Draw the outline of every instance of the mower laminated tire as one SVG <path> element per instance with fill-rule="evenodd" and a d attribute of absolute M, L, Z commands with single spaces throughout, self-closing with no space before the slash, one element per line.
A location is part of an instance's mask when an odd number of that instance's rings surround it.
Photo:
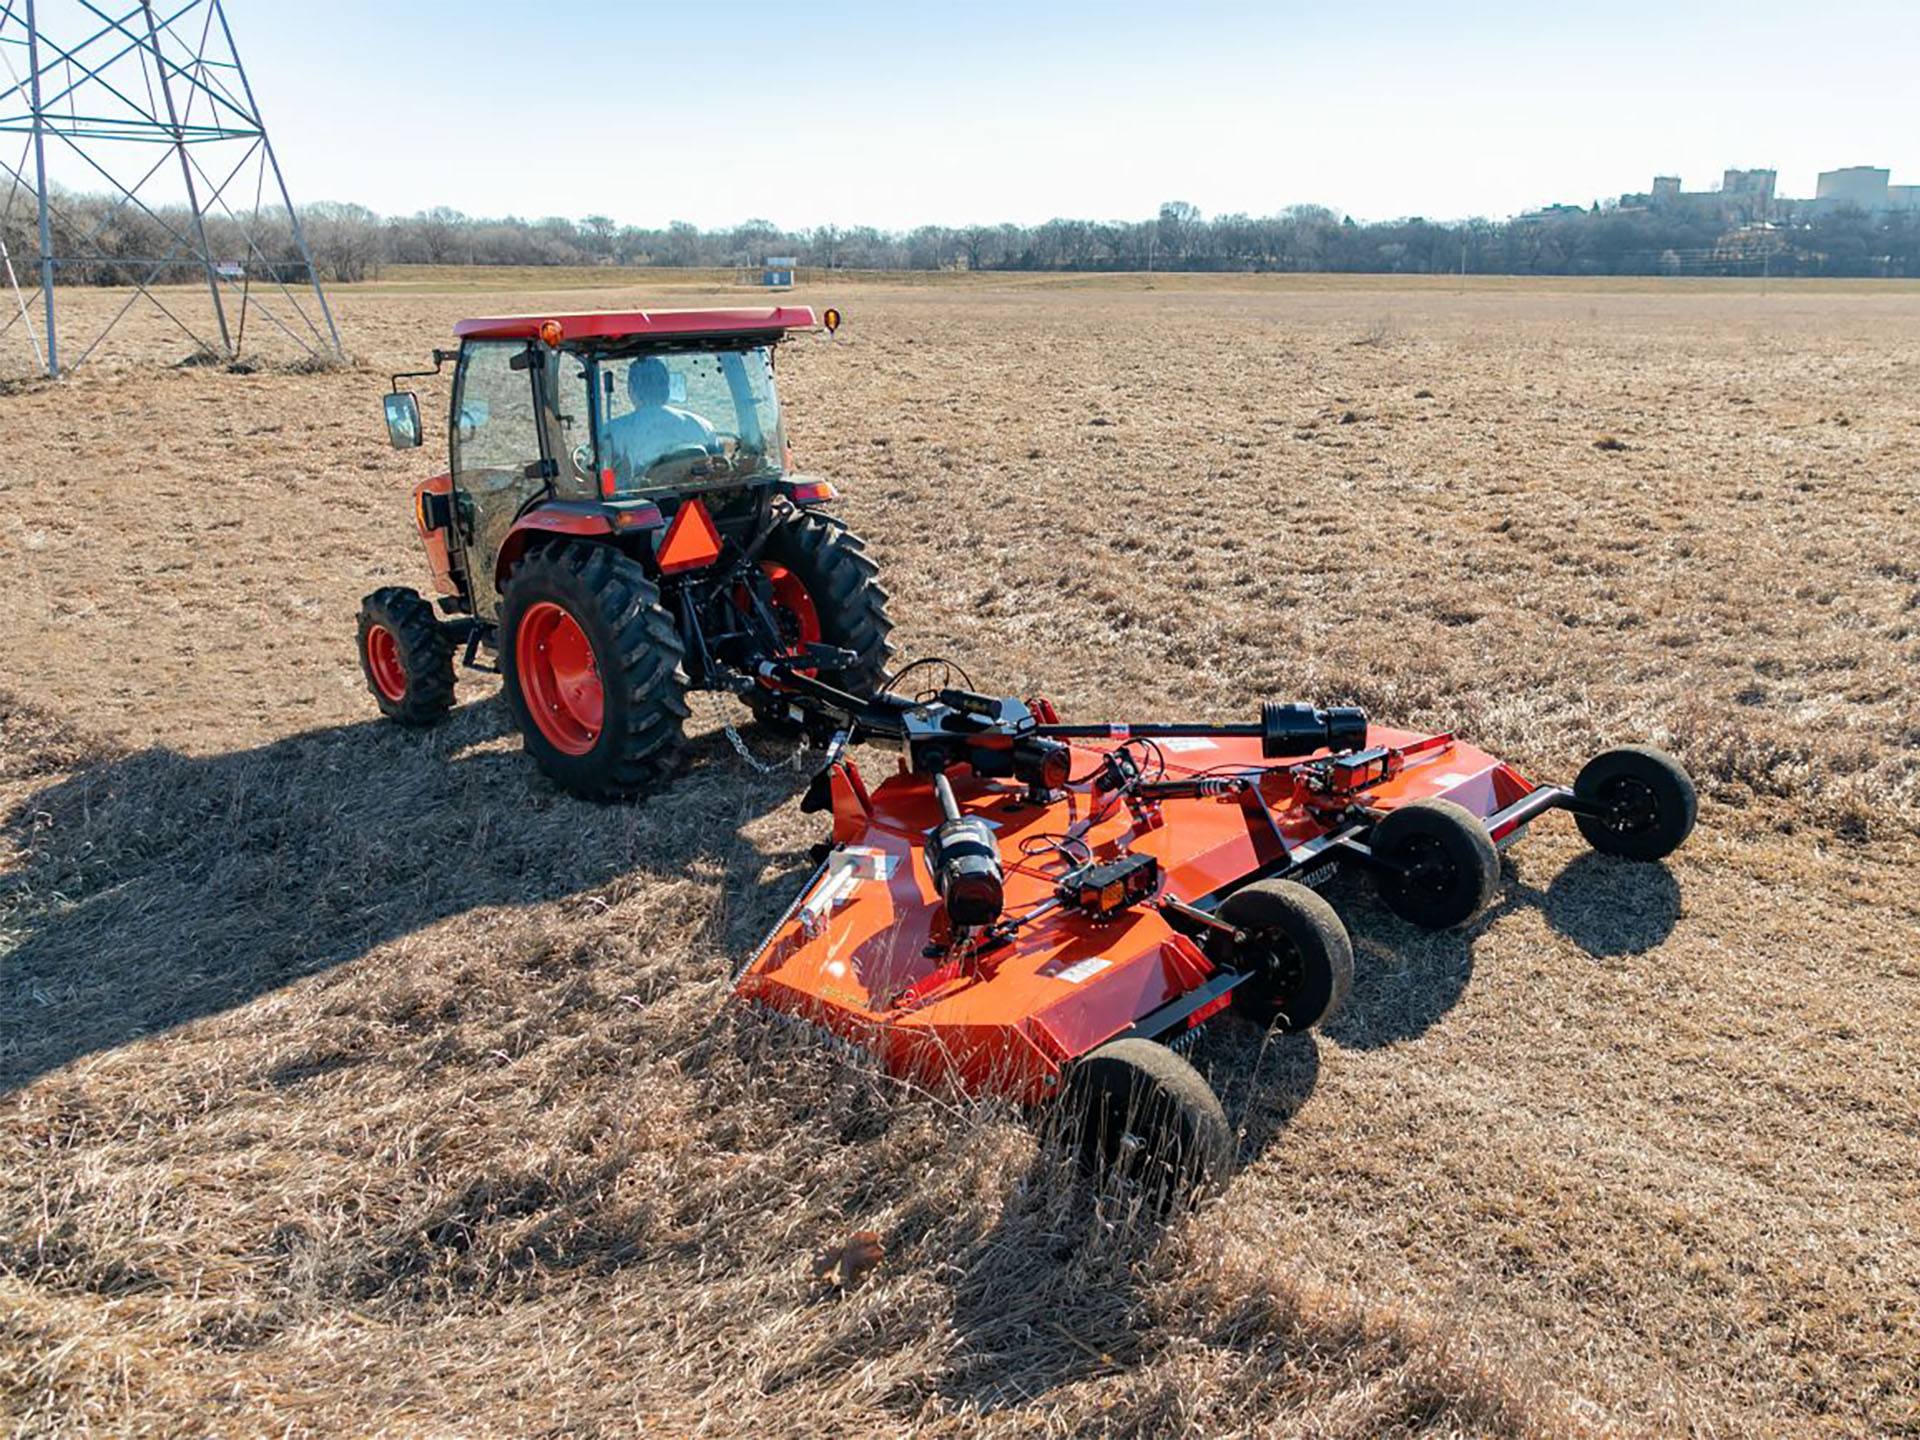
<path fill-rule="evenodd" d="M 1159 1213 L 1225 1183 L 1232 1162 L 1235 1138 L 1219 1100 L 1194 1066 L 1162 1045 L 1142 1038 L 1124 1038 L 1104 1044 L 1084 1056 L 1068 1073 L 1064 1100 L 1066 1124 L 1078 1126 L 1078 1151 L 1081 1168 L 1097 1180 L 1112 1181 L 1141 1195 Z"/>
<path fill-rule="evenodd" d="M 422 727 L 443 717 L 454 703 L 453 643 L 441 626 L 430 603 L 409 587 L 386 587 L 369 594 L 363 601 L 358 622 L 358 650 L 365 678 L 383 714 L 405 725 Z"/>
<path fill-rule="evenodd" d="M 1234 1006 L 1258 1024 L 1285 1033 L 1298 1033 L 1316 1026 L 1336 1012 L 1352 986 L 1354 962 L 1350 934 L 1330 904 L 1312 889 L 1294 881 L 1271 879 L 1256 882 L 1234 892 L 1220 906 L 1215 916 L 1245 934 L 1246 940 L 1233 946 L 1227 963 L 1253 973 L 1232 991 Z"/>
<path fill-rule="evenodd" d="M 571 541 L 537 549 L 518 564 L 506 586 L 501 614 L 499 651 L 504 692 L 530 756 L 561 787 L 589 799 L 631 797 L 663 783 L 677 770 L 685 745 L 684 722 L 688 715 L 682 646 L 676 626 L 661 604 L 658 589 L 638 562 L 607 545 Z"/>
<path fill-rule="evenodd" d="M 1626 746 L 1603 752 L 1582 769 L 1573 786 L 1576 799 L 1602 808 L 1600 815 L 1576 814 L 1576 825 L 1595 851 L 1638 861 L 1662 860 L 1691 834 L 1697 815 L 1696 789 L 1684 768 L 1674 758 L 1652 747 Z"/>
<path fill-rule="evenodd" d="M 1492 897 L 1499 874 L 1499 855 L 1483 823 L 1463 807 L 1446 799 L 1426 798 L 1396 808 L 1375 826 L 1368 843 L 1375 858 L 1384 864 L 1374 872 L 1378 892 L 1388 907 L 1405 920 L 1431 931 L 1459 926 L 1481 910 Z"/>
<path fill-rule="evenodd" d="M 887 592 L 878 581 L 879 569 L 868 555 L 863 541 L 837 517 L 792 509 L 777 521 L 762 552 L 763 564 L 777 568 L 802 587 L 820 643 L 851 651 L 859 658 L 847 668 L 817 672 L 820 680 L 858 695 L 872 694 L 886 675 L 892 654 Z M 760 724 L 781 734 L 800 734 L 805 727 L 786 715 L 776 691 L 748 700 Z"/>

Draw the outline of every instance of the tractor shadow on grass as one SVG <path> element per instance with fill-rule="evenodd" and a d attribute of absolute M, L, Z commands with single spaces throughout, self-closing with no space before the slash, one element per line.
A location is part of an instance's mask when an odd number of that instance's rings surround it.
<path fill-rule="evenodd" d="M 1485 931 L 1507 915 L 1525 909 L 1539 910 L 1549 926 L 1590 956 L 1601 959 L 1641 954 L 1660 945 L 1672 931 L 1682 910 L 1678 883 L 1666 863 L 1639 864 L 1585 851 L 1556 872 L 1544 888 L 1522 879 L 1511 856 L 1505 859 L 1495 901 L 1462 930 L 1427 933 L 1392 916 L 1364 881 L 1342 876 L 1329 889 L 1329 896 L 1348 924 L 1355 951 L 1355 984 L 1343 1009 L 1324 1026 L 1329 1036 L 1346 1048 L 1379 1048 L 1419 1037 L 1446 1015 L 1463 996 L 1475 970 L 1474 944 Z"/>
<path fill-rule="evenodd" d="M 588 804 L 558 792 L 521 752 L 503 705 L 495 697 L 459 708 L 440 726 L 413 732 L 380 720 L 299 733 L 252 750 L 201 757 L 156 748 L 88 763 L 20 800 L 0 821 L 16 860 L 0 883 L 0 1094 L 73 1060 L 236 1007 L 297 980 L 359 959 L 378 946 L 478 908 L 532 906 L 593 890 L 625 875 L 712 879 L 726 899 L 717 919 L 730 952 L 752 944 L 805 866 L 804 855 L 765 854 L 741 830 L 797 794 L 805 777 L 791 770 L 759 776 L 739 765 L 718 733 L 694 738 L 688 772 L 663 794 L 633 804 Z"/>

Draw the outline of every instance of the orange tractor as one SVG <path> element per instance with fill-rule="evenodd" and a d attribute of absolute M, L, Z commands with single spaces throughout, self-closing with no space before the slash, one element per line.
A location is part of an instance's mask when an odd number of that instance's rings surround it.
<path fill-rule="evenodd" d="M 1369 875 L 1390 910 L 1428 929 L 1464 924 L 1492 898 L 1501 849 L 1550 809 L 1567 809 L 1594 848 L 1632 860 L 1659 861 L 1695 824 L 1695 788 L 1680 765 L 1654 749 L 1623 746 L 1589 761 L 1571 787 L 1540 783 L 1450 733 L 1423 734 L 1377 726 L 1358 708 L 1267 703 L 1256 722 L 1065 723 L 1048 701 L 982 694 L 952 662 L 927 658 L 891 673 L 886 595 L 858 538 L 816 508 L 833 490 L 793 473 L 773 389 L 773 346 L 813 312 L 786 308 L 475 320 L 462 323 L 452 398 L 451 471 L 418 487 L 415 504 L 444 614 L 409 589 L 368 596 L 360 621 L 362 666 L 381 708 L 409 724 L 433 720 L 451 704 L 454 653 L 494 652 L 529 752 L 558 783 L 587 796 L 630 795 L 663 777 L 677 760 L 691 688 L 732 691 L 767 724 L 826 747 L 803 808 L 832 816 L 816 872 L 736 978 L 741 997 L 865 1047 L 897 1075 L 1064 1107 L 1089 1168 L 1121 1174 L 1161 1200 L 1225 1175 L 1235 1140 L 1217 1097 L 1175 1047 L 1228 1012 L 1275 1031 L 1304 1031 L 1334 1014 L 1352 982 L 1352 941 L 1317 887 L 1339 866 Z M 420 444 L 418 403 L 395 382 L 386 409 L 395 445 Z M 897 751 L 897 767 L 871 786 L 847 752 L 856 742 Z"/>
<path fill-rule="evenodd" d="M 434 351 L 435 370 L 453 362 L 448 470 L 416 488 L 415 517 L 433 575 L 437 606 L 407 587 L 384 587 L 364 599 L 358 627 L 362 669 L 379 708 L 405 725 L 434 722 L 453 704 L 456 655 L 473 667 L 494 656 L 527 751 L 546 774 L 572 792 L 597 799 L 634 795 L 668 775 L 679 760 L 690 689 L 734 690 L 776 730 L 800 729 L 755 667 L 768 658 L 807 658 L 809 672 L 856 691 L 879 684 L 890 656 L 887 597 L 858 536 L 818 507 L 835 496 L 830 483 L 795 474 L 774 385 L 775 349 L 792 330 L 816 327 L 811 308 L 782 307 L 468 319 L 455 326 L 459 349 Z M 395 447 L 418 447 L 424 436 L 417 397 L 399 386 L 384 398 L 389 434 Z"/>

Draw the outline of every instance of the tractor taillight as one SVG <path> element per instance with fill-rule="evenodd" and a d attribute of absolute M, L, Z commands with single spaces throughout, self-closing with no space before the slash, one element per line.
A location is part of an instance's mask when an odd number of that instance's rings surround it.
<path fill-rule="evenodd" d="M 789 491 L 790 497 L 795 503 L 804 505 L 830 501 L 837 498 L 837 492 L 830 482 L 823 480 L 810 480 L 794 484 Z"/>
<path fill-rule="evenodd" d="M 604 467 L 600 473 L 600 490 L 603 498 L 611 499 L 617 493 L 617 479 L 615 470 L 611 467 Z"/>

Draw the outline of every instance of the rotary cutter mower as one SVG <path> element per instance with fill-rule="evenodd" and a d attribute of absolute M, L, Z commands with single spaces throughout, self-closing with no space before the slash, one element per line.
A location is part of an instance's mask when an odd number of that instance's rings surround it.
<path fill-rule="evenodd" d="M 789 721 L 828 741 L 828 760 L 803 803 L 833 821 L 818 870 L 739 975 L 737 991 L 753 1003 L 808 1021 L 874 1053 L 896 1075 L 1065 1108 L 1089 1168 L 1118 1172 L 1163 1194 L 1223 1180 L 1234 1141 L 1219 1100 L 1175 1046 L 1228 1010 L 1287 1033 L 1310 1029 L 1336 1012 L 1352 981 L 1353 951 L 1343 922 L 1314 888 L 1338 865 L 1367 871 L 1387 906 L 1416 925 L 1437 929 L 1463 924 L 1489 901 L 1499 876 L 1498 852 L 1547 810 L 1566 810 L 1598 851 L 1654 861 L 1680 845 L 1695 823 L 1695 788 L 1676 761 L 1648 747 L 1615 748 L 1591 760 L 1571 786 L 1540 784 L 1450 733 L 1422 734 L 1375 726 L 1361 709 L 1268 703 L 1254 723 L 1065 724 L 1049 704 L 949 687 L 911 697 L 888 688 L 866 696 L 838 690 L 795 658 L 765 664 L 761 678 L 784 696 Z M 871 785 L 845 751 L 854 739 L 898 749 L 898 771 Z"/>

